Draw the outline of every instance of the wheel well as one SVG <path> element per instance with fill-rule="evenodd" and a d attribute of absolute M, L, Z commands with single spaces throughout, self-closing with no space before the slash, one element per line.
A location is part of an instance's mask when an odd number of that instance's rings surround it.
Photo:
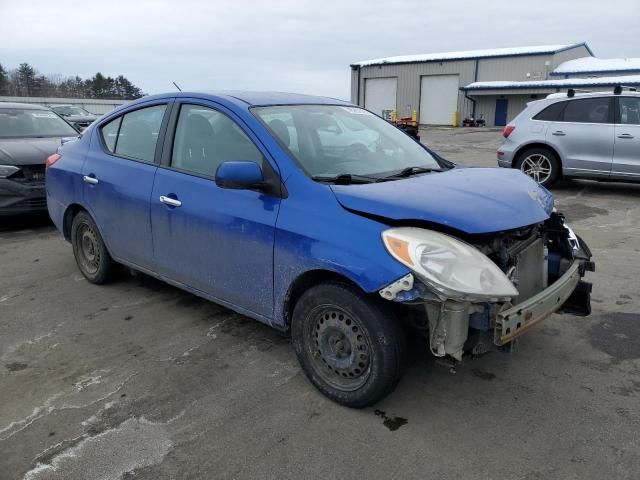
<path fill-rule="evenodd" d="M 524 151 L 534 148 L 540 148 L 548 150 L 555 154 L 555 155 L 560 165 L 562 171 L 562 162 L 561 158 L 556 149 L 547 144 L 543 143 L 532 143 L 523 146 L 518 149 L 513 157 L 512 163 L 512 167 L 516 168 L 515 167 L 517 162 Z"/>
<path fill-rule="evenodd" d="M 323 270 L 312 270 L 304 273 L 297 277 L 291 285 L 285 298 L 283 313 L 285 321 L 286 329 L 289 330 L 294 309 L 296 304 L 304 292 L 313 287 L 322 283 L 333 282 L 345 284 L 360 289 L 355 283 L 346 277 L 333 271 Z"/>
<path fill-rule="evenodd" d="M 64 237 L 67 241 L 71 241 L 71 229 L 74 217 L 81 211 L 85 210 L 83 207 L 77 204 L 72 204 L 67 207 L 63 219 L 63 233 Z"/>

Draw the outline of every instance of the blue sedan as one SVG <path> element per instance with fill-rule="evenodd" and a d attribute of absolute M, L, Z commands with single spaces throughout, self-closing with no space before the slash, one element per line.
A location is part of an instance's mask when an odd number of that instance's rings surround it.
<path fill-rule="evenodd" d="M 418 331 L 433 354 L 457 363 L 466 354 L 500 350 L 558 309 L 585 316 L 590 310 L 590 284 L 582 280 L 586 270 L 593 270 L 589 249 L 554 210 L 552 194 L 518 171 L 457 167 L 375 115 L 355 105 L 334 99 L 283 93 L 227 92 L 219 95 L 185 92 L 150 96 L 122 106 L 91 125 L 75 139 L 64 143 L 47 161 L 46 186 L 48 209 L 54 224 L 71 243 L 78 267 L 89 282 L 100 284 L 112 280 L 121 265 L 140 271 L 289 333 L 305 374 L 322 393 L 345 406 L 362 407 L 375 403 L 394 389 L 404 369 L 406 331 Z"/>

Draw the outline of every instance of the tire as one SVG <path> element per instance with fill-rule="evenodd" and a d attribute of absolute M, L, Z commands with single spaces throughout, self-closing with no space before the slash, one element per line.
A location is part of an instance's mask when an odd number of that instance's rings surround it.
<path fill-rule="evenodd" d="M 88 281 L 95 284 L 103 284 L 113 279 L 116 268 L 116 264 L 107 250 L 96 224 L 87 212 L 81 211 L 73 219 L 71 230 L 71 241 L 76 262 L 81 272 Z"/>
<path fill-rule="evenodd" d="M 514 167 L 520 170 L 535 181 L 545 187 L 551 187 L 561 176 L 561 164 L 556 154 L 549 149 L 541 147 L 536 147 L 526 150 L 519 155 Z"/>
<path fill-rule="evenodd" d="M 376 403 L 394 390 L 403 373 L 406 362 L 406 340 L 404 332 L 389 308 L 379 301 L 366 297 L 355 289 L 339 283 L 328 283 L 312 287 L 301 296 L 294 309 L 291 329 L 293 346 L 305 374 L 318 390 L 332 400 L 347 407 L 362 408 Z"/>

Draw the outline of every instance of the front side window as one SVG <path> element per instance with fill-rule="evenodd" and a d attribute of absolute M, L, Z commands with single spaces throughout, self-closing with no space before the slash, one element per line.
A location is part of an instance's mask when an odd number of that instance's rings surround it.
<path fill-rule="evenodd" d="M 287 106 L 257 107 L 251 110 L 269 129 L 274 136 L 287 148 L 305 172 L 312 177 L 336 176 L 345 174 L 372 177 L 382 176 L 414 167 L 429 169 L 440 169 L 441 165 L 427 150 L 391 124 L 364 109 L 347 106 L 317 105 L 289 105 Z"/>
<path fill-rule="evenodd" d="M 567 122 L 584 123 L 609 123 L 610 101 L 606 96 L 599 98 L 593 98 L 573 100 L 567 102 L 567 106 L 564 110 L 563 121 Z"/>
<path fill-rule="evenodd" d="M 224 114 L 214 109 L 197 105 L 185 104 L 181 106 L 175 133 L 171 164 L 172 167 L 192 173 L 214 177 L 219 165 L 226 161 L 252 161 L 262 166 L 263 156 L 251 140 L 236 123 Z"/>
<path fill-rule="evenodd" d="M 634 125 L 640 125 L 640 97 L 619 97 L 620 122 L 621 124 Z"/>
<path fill-rule="evenodd" d="M 160 129 L 167 105 L 155 105 L 130 112 L 109 122 L 101 127 L 101 134 L 108 151 L 117 155 L 152 163 L 155 157 L 155 151 Z"/>
<path fill-rule="evenodd" d="M 77 131 L 54 113 L 48 110 L 16 108 L 2 108 L 0 105 L 0 138 L 30 138 L 53 137 L 69 137 L 78 135 Z"/>

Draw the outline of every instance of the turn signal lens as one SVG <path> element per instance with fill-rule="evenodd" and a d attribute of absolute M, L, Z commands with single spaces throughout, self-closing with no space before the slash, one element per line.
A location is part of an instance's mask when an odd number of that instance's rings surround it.
<path fill-rule="evenodd" d="M 62 159 L 62 155 L 58 154 L 59 153 L 55 153 L 51 155 L 46 159 L 46 163 L 45 168 L 47 169 L 52 165 L 57 162 L 61 157 Z"/>
<path fill-rule="evenodd" d="M 408 266 L 413 266 L 414 263 L 409 252 L 409 242 L 390 235 L 384 238 L 387 247 L 392 255 L 399 259 Z"/>

